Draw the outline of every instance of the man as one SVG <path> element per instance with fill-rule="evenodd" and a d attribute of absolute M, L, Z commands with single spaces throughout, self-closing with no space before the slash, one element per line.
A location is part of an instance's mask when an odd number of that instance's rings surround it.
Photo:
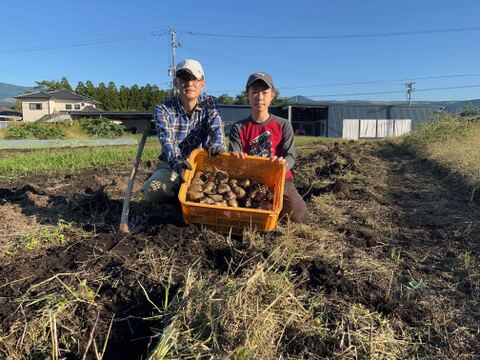
<path fill-rule="evenodd" d="M 294 164 L 295 154 L 293 128 L 288 120 L 269 113 L 269 107 L 276 94 L 273 81 L 270 75 L 264 72 L 258 72 L 249 76 L 246 86 L 247 97 L 251 108 L 251 114 L 248 118 L 234 124 L 230 132 L 230 150 L 232 154 L 240 159 L 244 159 L 246 154 L 269 157 L 274 161 L 286 163 L 287 169 L 285 181 L 282 215 L 287 216 L 294 222 L 305 223 L 309 221 L 309 214 L 305 203 L 293 184 L 293 175 L 291 170 Z"/>
<path fill-rule="evenodd" d="M 160 105 L 155 106 L 154 113 L 154 120 L 162 148 L 162 152 L 159 157 L 160 161 L 157 170 L 145 183 L 142 189 L 145 199 L 155 203 L 161 203 L 169 200 L 177 195 L 178 188 L 186 170 L 192 168 L 188 161 L 188 157 L 193 150 L 199 147 L 205 148 L 211 156 L 225 151 L 225 140 L 223 124 L 214 98 L 201 93 L 205 86 L 204 70 L 197 60 L 185 59 L 177 65 L 174 82 L 174 86 L 178 91 L 178 95 Z"/>

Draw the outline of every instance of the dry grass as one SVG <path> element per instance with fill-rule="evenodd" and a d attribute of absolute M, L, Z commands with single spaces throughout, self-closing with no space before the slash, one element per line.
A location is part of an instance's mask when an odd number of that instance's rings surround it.
<path fill-rule="evenodd" d="M 467 122 L 461 118 L 457 118 L 451 115 L 445 115 L 434 122 L 427 124 L 416 132 L 404 139 L 405 143 L 422 156 L 434 161 L 460 176 L 465 178 L 469 184 L 480 183 L 480 121 Z"/>

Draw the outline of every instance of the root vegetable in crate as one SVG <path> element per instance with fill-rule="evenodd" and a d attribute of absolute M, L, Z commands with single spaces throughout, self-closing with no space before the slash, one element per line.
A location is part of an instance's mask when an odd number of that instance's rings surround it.
<path fill-rule="evenodd" d="M 221 170 L 205 173 L 201 171 L 196 172 L 187 193 L 187 199 L 190 201 L 219 206 L 240 207 L 256 208 L 270 210 L 273 205 L 273 192 L 266 184 L 255 184 L 249 179 L 230 179 L 228 172 Z"/>

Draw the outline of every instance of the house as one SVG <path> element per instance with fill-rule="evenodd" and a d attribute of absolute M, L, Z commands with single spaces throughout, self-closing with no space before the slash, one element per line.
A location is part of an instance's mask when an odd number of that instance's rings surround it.
<path fill-rule="evenodd" d="M 17 121 L 22 119 L 22 113 L 20 112 L 9 108 L 3 107 L 0 106 L 0 121 Z"/>
<path fill-rule="evenodd" d="M 40 119 L 49 119 L 54 118 L 59 114 L 66 114 L 70 111 L 80 111 L 87 107 L 94 108 L 100 104 L 96 101 L 70 91 L 64 90 L 45 91 L 41 90 L 16 96 L 14 97 L 22 103 L 23 120 L 29 122 L 36 121 Z"/>
<path fill-rule="evenodd" d="M 0 107 L 0 129 L 8 127 L 9 123 L 12 121 L 17 121 L 22 119 L 22 113 L 12 109 L 4 107 Z"/>

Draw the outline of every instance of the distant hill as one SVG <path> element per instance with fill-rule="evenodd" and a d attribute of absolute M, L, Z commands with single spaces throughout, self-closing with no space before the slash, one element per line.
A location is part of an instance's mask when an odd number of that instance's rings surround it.
<path fill-rule="evenodd" d="M 12 96 L 20 95 L 32 89 L 33 88 L 14 85 L 0 82 L 0 106 L 14 106 L 15 104 L 15 100 Z"/>
<path fill-rule="evenodd" d="M 288 104 L 301 104 L 312 105 L 319 104 L 326 105 L 333 104 L 360 105 L 369 105 L 406 104 L 406 101 L 394 101 L 390 102 L 386 101 L 368 101 L 346 100 L 341 100 L 337 101 L 333 100 L 321 101 L 316 101 L 309 98 L 301 95 L 297 95 L 289 98 Z M 458 112 L 463 109 L 466 104 L 468 104 L 476 108 L 480 109 L 480 99 L 473 99 L 471 100 L 447 101 L 414 101 L 413 104 L 416 105 L 434 106 L 443 107 L 447 112 L 451 112 L 453 113 Z"/>

